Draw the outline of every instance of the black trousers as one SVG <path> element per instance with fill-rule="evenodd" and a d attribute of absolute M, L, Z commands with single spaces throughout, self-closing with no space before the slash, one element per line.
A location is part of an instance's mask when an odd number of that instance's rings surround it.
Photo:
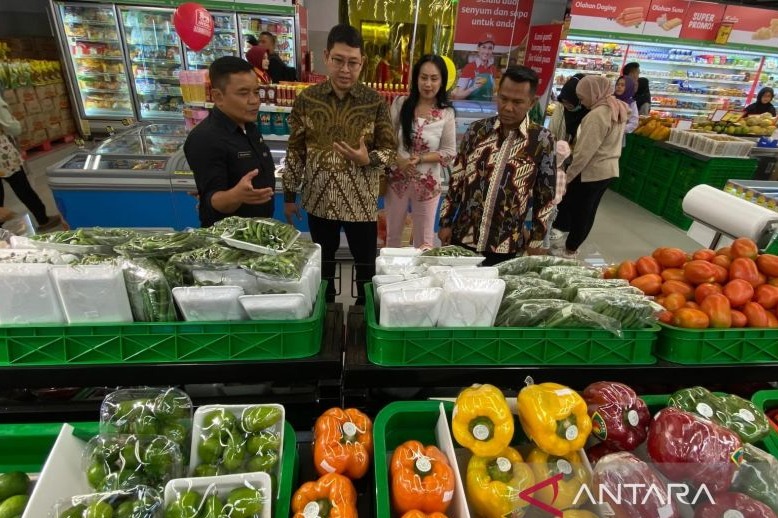
<path fill-rule="evenodd" d="M 39 225 L 45 224 L 48 220 L 45 206 L 30 184 L 26 174 L 22 169 L 10 175 L 2 178 L 9 184 L 20 201 L 28 208 L 35 218 Z M 0 206 L 4 206 L 4 185 L 0 181 Z"/>
<path fill-rule="evenodd" d="M 567 185 L 567 190 L 562 200 L 558 206 L 558 213 L 552 227 L 564 232 L 569 232 L 566 243 L 566 248 L 571 251 L 577 251 L 588 236 L 592 228 L 600 201 L 612 179 L 590 182 L 582 182 L 580 175 Z"/>
<path fill-rule="evenodd" d="M 493 266 L 517 257 L 517 254 L 505 253 L 482 252 L 478 252 L 472 247 L 464 245 L 458 242 L 453 242 L 452 244 L 465 248 L 481 255 L 485 257 L 485 259 L 481 266 Z"/>
<path fill-rule="evenodd" d="M 354 260 L 356 274 L 357 296 L 356 305 L 364 305 L 365 301 L 364 283 L 370 282 L 375 274 L 375 265 L 377 245 L 377 222 L 351 222 L 327 219 L 308 214 L 308 220 L 312 240 L 322 246 L 322 278 L 327 281 L 326 302 L 335 302 L 335 291 L 334 280 L 336 268 L 335 255 L 340 245 L 340 233 L 342 228 L 346 235 L 349 248 Z"/>

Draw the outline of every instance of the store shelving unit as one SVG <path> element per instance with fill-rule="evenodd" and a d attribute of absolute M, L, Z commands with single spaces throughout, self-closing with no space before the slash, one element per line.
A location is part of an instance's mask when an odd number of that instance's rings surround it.
<path fill-rule="evenodd" d="M 274 34 L 276 38 L 276 52 L 284 63 L 290 67 L 297 67 L 295 55 L 296 51 L 295 26 L 293 17 L 246 14 L 239 14 L 240 33 L 241 45 L 247 35 L 252 35 L 259 39 L 259 34 L 264 31 Z"/>
<path fill-rule="evenodd" d="M 190 70 L 205 69 L 217 58 L 225 56 L 239 56 L 241 43 L 237 39 L 237 23 L 235 14 L 212 12 L 215 26 L 213 38 L 209 44 L 200 51 L 196 52 L 189 49 L 186 50 L 186 68 Z"/>

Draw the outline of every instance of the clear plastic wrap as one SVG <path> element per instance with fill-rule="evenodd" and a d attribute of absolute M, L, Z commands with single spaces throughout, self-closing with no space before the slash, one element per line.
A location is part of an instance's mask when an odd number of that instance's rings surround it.
<path fill-rule="evenodd" d="M 121 267 L 117 265 L 87 265 L 83 266 L 55 266 L 49 271 L 56 287 L 60 303 L 68 323 L 128 323 L 134 321 Z"/>
<path fill-rule="evenodd" d="M 406 257 L 417 257 L 421 255 L 423 251 L 422 250 L 411 247 L 393 248 L 395 247 L 385 247 L 380 249 L 379 256 Z"/>
<path fill-rule="evenodd" d="M 299 237 L 301 233 L 293 226 L 271 218 L 246 218 L 238 227 L 225 231 L 221 238 L 229 245 L 238 248 L 268 254 L 279 254 L 287 251 Z"/>
<path fill-rule="evenodd" d="M 641 299 L 633 296 L 627 295 L 615 294 L 610 296 L 600 296 L 588 304 L 596 312 L 619 321 L 621 324 L 622 329 L 638 329 L 652 325 L 656 323 L 658 319 L 658 315 L 663 309 L 662 307 L 650 300 L 645 298 Z"/>
<path fill-rule="evenodd" d="M 505 282 L 501 279 L 477 278 L 461 277 L 455 273 L 446 280 L 443 289 L 443 302 L 437 325 L 439 327 L 491 327 L 494 323 L 505 289 Z"/>
<path fill-rule="evenodd" d="M 439 318 L 443 300 L 443 288 L 423 288 L 419 289 L 396 290 L 385 293 L 380 311 L 379 324 L 384 327 L 435 327 Z"/>
<path fill-rule="evenodd" d="M 246 295 L 255 295 L 260 293 L 258 277 L 243 269 L 237 268 L 238 269 L 218 270 L 192 270 L 192 283 L 184 282 L 182 286 L 192 285 L 197 286 L 237 286 L 241 287 Z"/>
<path fill-rule="evenodd" d="M 93 227 L 91 228 L 81 228 L 83 234 L 96 244 L 114 247 L 125 243 L 143 234 L 148 234 L 148 232 L 140 232 L 134 229 L 122 228 L 109 228 Z"/>
<path fill-rule="evenodd" d="M 146 485 L 161 491 L 169 480 L 183 476 L 183 457 L 178 444 L 163 436 L 116 434 L 102 434 L 94 437 L 87 443 L 84 453 L 82 465 L 89 485 L 98 491 L 112 491 L 120 489 L 129 489 L 139 485 Z"/>
<path fill-rule="evenodd" d="M 581 266 L 582 263 L 573 259 L 569 259 L 553 256 L 544 256 L 535 255 L 531 256 L 524 256 L 515 258 L 501 263 L 497 265 L 501 276 L 506 275 L 521 275 L 530 272 L 539 272 L 544 268 L 554 266 Z"/>
<path fill-rule="evenodd" d="M 466 491 L 468 502 L 478 516 L 493 518 L 511 516 L 523 516 L 529 505 L 528 501 L 515 497 L 535 484 L 535 477 L 530 466 L 524 462 L 520 453 L 515 448 L 507 447 L 495 456 L 472 456 L 467 464 L 466 485 Z"/>
<path fill-rule="evenodd" d="M 380 256 L 376 258 L 376 275 L 406 275 L 415 273 L 424 274 L 423 268 L 419 267 L 419 262 L 418 257 L 398 256 Z"/>
<path fill-rule="evenodd" d="M 603 495 L 601 504 L 603 515 L 615 518 L 642 518 L 646 517 L 667 518 L 682 518 L 674 496 L 668 494 L 667 486 L 650 465 L 628 452 L 619 452 L 606 455 L 597 462 L 594 468 L 592 495 Z M 624 487 L 635 487 L 634 491 L 624 491 Z"/>
<path fill-rule="evenodd" d="M 778 459 L 766 452 L 750 444 L 746 444 L 743 449 L 742 461 L 734 480 L 731 489 L 747 495 L 766 504 L 774 513 L 778 514 Z"/>
<path fill-rule="evenodd" d="M 99 517 L 136 518 L 157 518 L 161 515 L 163 508 L 163 500 L 159 491 L 147 486 L 141 485 L 130 489 L 80 495 L 67 498 L 57 502 L 49 515 L 49 518 L 95 518 Z"/>
<path fill-rule="evenodd" d="M 239 301 L 239 297 L 244 295 L 243 289 L 238 286 L 204 286 L 200 287 L 177 287 L 172 290 L 173 296 L 183 316 L 186 321 L 229 321 L 244 320 L 248 318 Z"/>
<path fill-rule="evenodd" d="M 192 272 L 196 270 L 219 271 L 230 269 L 236 269 L 241 261 L 252 256 L 252 253 L 239 250 L 219 244 L 211 244 L 211 245 L 173 255 L 166 261 L 165 272 L 167 277 L 177 286 L 192 285 Z"/>
<path fill-rule="evenodd" d="M 133 259 L 125 259 L 121 262 L 124 275 L 127 292 L 134 320 L 140 322 L 169 322 L 177 320 L 176 313 L 171 290 L 162 268 L 157 261 L 147 258 L 137 258 Z"/>
<path fill-rule="evenodd" d="M 395 291 L 432 288 L 434 279 L 431 277 L 421 277 L 409 280 L 383 286 L 375 290 L 375 302 L 377 307 L 380 307 L 381 301 L 385 294 L 391 291 Z"/>
<path fill-rule="evenodd" d="M 416 279 L 422 276 L 420 273 L 410 273 L 406 274 L 380 275 L 373 276 L 372 280 L 374 291 L 376 291 L 383 286 L 389 285 L 409 280 Z"/>
<path fill-rule="evenodd" d="M 310 262 L 304 266 L 302 277 L 298 280 L 277 279 L 263 276 L 256 276 L 256 291 L 253 293 L 246 292 L 246 295 L 297 294 L 301 294 L 304 298 L 309 311 L 311 310 L 316 299 L 321 278 L 321 269 Z"/>
<path fill-rule="evenodd" d="M 530 282 L 530 283 L 517 286 L 510 291 L 506 290 L 504 299 L 509 299 L 513 301 L 519 300 L 542 299 L 564 299 L 562 290 L 552 285 L 548 286 L 537 284 Z"/>
<path fill-rule="evenodd" d="M 214 477 L 187 478 L 170 481 L 165 488 L 165 517 L 200 517 L 207 518 L 230 517 L 253 518 L 270 518 L 273 493 L 271 478 L 265 473 L 258 472 Z"/>
<path fill-rule="evenodd" d="M 507 294 L 519 287 L 526 286 L 541 286 L 549 288 L 557 288 L 552 282 L 540 279 L 539 274 L 535 272 L 530 272 L 530 273 L 519 275 L 500 275 L 499 278 L 502 278 L 506 283 L 506 294 Z"/>
<path fill-rule="evenodd" d="M 50 266 L 46 264 L 5 264 L 0 270 L 0 324 L 4 325 L 13 324 L 31 324 L 64 323 L 65 321 L 53 282 L 49 274 Z"/>
<path fill-rule="evenodd" d="M 579 304 L 572 303 L 562 307 L 544 322 L 544 327 L 553 328 L 591 328 L 607 330 L 617 336 L 621 336 L 621 325 L 619 321 L 613 318 L 598 313 L 587 306 Z"/>
<path fill-rule="evenodd" d="M 133 258 L 137 258 L 141 257 L 162 259 L 166 260 L 172 256 L 184 252 L 203 247 L 206 243 L 205 239 L 197 234 L 186 232 L 174 232 L 170 233 L 153 233 L 145 235 L 140 235 L 120 245 L 114 247 L 115 252 L 121 255 Z"/>
<path fill-rule="evenodd" d="M 16 264 L 20 263 L 33 264 L 37 263 L 54 265 L 65 264 L 65 261 L 60 253 L 54 250 L 28 249 L 0 249 L 0 263 L 4 264 L 9 263 Z"/>
<path fill-rule="evenodd" d="M 578 289 L 585 288 L 596 288 L 605 289 L 623 287 L 629 287 L 629 282 L 622 279 L 607 279 L 580 277 L 568 278 L 561 281 L 558 285 L 562 290 L 564 298 L 573 301 L 577 295 Z"/>
<path fill-rule="evenodd" d="M 239 296 L 239 301 L 250 320 L 298 320 L 306 318 L 310 315 L 311 310 L 309 299 L 304 295 L 300 293 L 287 293 L 283 294 L 247 295 Z"/>
<path fill-rule="evenodd" d="M 268 473 L 277 481 L 281 463 L 285 413 L 283 406 L 274 404 L 263 405 L 206 405 L 199 408 L 195 414 L 189 470 L 190 476 L 199 477 L 240 473 L 263 472 Z"/>
<path fill-rule="evenodd" d="M 177 444 L 185 455 L 189 450 L 193 416 L 193 408 L 192 401 L 186 393 L 176 388 L 157 388 L 148 387 L 115 390 L 103 399 L 100 411 L 100 434 L 119 434 L 164 436 Z"/>
<path fill-rule="evenodd" d="M 535 327 L 542 326 L 545 321 L 564 307 L 571 304 L 570 302 L 558 299 L 516 299 L 508 296 L 503 299 L 495 321 L 495 326 L 508 327 Z"/>
<path fill-rule="evenodd" d="M 587 278 L 601 278 L 602 274 L 600 270 L 597 270 L 583 266 L 553 266 L 544 268 L 540 273 L 540 277 L 545 280 L 552 282 L 556 285 L 561 285 L 565 279 L 582 277 Z"/>
<path fill-rule="evenodd" d="M 446 456 L 436 446 L 423 444 L 415 440 L 409 440 L 395 448 L 390 461 L 390 479 L 393 507 L 399 516 L 414 509 L 427 513 L 439 512 L 444 513 L 452 502 L 456 484 L 456 475 Z"/>
<path fill-rule="evenodd" d="M 424 251 L 420 256 L 427 257 L 481 257 L 477 253 L 463 247 L 455 245 L 448 245 L 434 248 Z"/>
<path fill-rule="evenodd" d="M 65 256 L 72 258 L 66 263 L 72 266 L 81 266 L 104 265 L 119 265 L 121 261 L 119 257 L 115 255 L 108 255 L 86 254 L 88 255 L 74 256 Z"/>
<path fill-rule="evenodd" d="M 210 227 L 191 229 L 191 233 L 204 237 L 215 242 L 217 241 L 221 241 L 221 236 L 226 233 L 231 233 L 233 232 L 245 224 L 246 218 L 238 216 L 230 216 L 216 222 Z"/>
<path fill-rule="evenodd" d="M 110 246 L 100 245 L 85 233 L 82 228 L 78 230 L 68 230 L 51 232 L 43 234 L 38 234 L 30 237 L 25 242 L 34 248 L 56 250 L 62 252 L 77 254 L 109 254 L 113 251 Z"/>
<path fill-rule="evenodd" d="M 242 268 L 257 276 L 285 279 L 300 279 L 304 269 L 313 251 L 307 247 L 292 246 L 289 250 L 275 255 L 261 254 L 254 254 L 242 260 L 238 265 Z"/>
<path fill-rule="evenodd" d="M 434 278 L 433 285 L 439 287 L 443 287 L 448 279 L 455 277 L 459 278 L 480 279 L 498 279 L 498 271 L 496 267 L 469 267 L 461 268 L 434 266 L 428 269 L 428 276 Z"/>
<path fill-rule="evenodd" d="M 747 495 L 740 493 L 730 492 L 717 494 L 714 502 L 708 501 L 701 503 L 695 510 L 694 518 L 775 518 L 776 514 L 765 504 Z"/>

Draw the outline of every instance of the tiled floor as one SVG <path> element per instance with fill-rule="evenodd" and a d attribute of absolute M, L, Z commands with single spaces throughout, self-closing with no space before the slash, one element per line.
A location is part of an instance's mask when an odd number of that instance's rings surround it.
<path fill-rule="evenodd" d="M 701 247 L 682 231 L 617 194 L 609 191 L 604 197 L 599 209 L 593 230 L 581 250 L 582 256 L 589 262 L 593 264 L 615 263 L 630 258 L 636 258 L 649 253 L 659 246 L 673 246 L 691 251 Z M 46 181 L 45 168 L 66 157 L 76 149 L 74 145 L 67 145 L 46 154 L 32 159 L 28 162 L 31 182 L 52 214 L 56 213 L 56 206 Z M 351 296 L 351 264 L 345 261 L 342 266 L 342 294 L 336 299 L 347 307 L 353 303 Z M 25 208 L 19 202 L 9 187 L 6 185 L 6 206 L 15 211 L 25 212 Z"/>

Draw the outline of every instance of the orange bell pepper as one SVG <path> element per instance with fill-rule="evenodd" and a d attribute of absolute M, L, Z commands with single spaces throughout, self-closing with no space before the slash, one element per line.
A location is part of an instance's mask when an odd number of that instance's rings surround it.
<path fill-rule="evenodd" d="M 425 446 L 418 441 L 410 440 L 397 447 L 392 456 L 390 467 L 393 507 L 400 514 L 413 510 L 419 510 L 426 513 L 445 512 L 452 500 L 455 487 L 455 476 L 453 470 L 444 454 L 435 446 Z"/>
<path fill-rule="evenodd" d="M 305 483 L 296 491 L 292 499 L 293 518 L 305 518 L 312 515 L 324 518 L 358 518 L 357 503 L 357 493 L 350 479 L 336 473 L 330 473 L 321 477 L 316 481 Z"/>
<path fill-rule="evenodd" d="M 373 448 L 372 423 L 369 417 L 356 409 L 331 408 L 323 413 L 317 420 L 314 427 L 314 437 L 313 446 L 315 467 L 320 475 L 333 472 L 342 474 L 352 479 L 359 479 L 363 477 L 369 468 Z"/>
<path fill-rule="evenodd" d="M 418 510 L 412 510 L 402 515 L 402 518 L 448 518 L 444 513 L 435 512 L 428 514 Z"/>

